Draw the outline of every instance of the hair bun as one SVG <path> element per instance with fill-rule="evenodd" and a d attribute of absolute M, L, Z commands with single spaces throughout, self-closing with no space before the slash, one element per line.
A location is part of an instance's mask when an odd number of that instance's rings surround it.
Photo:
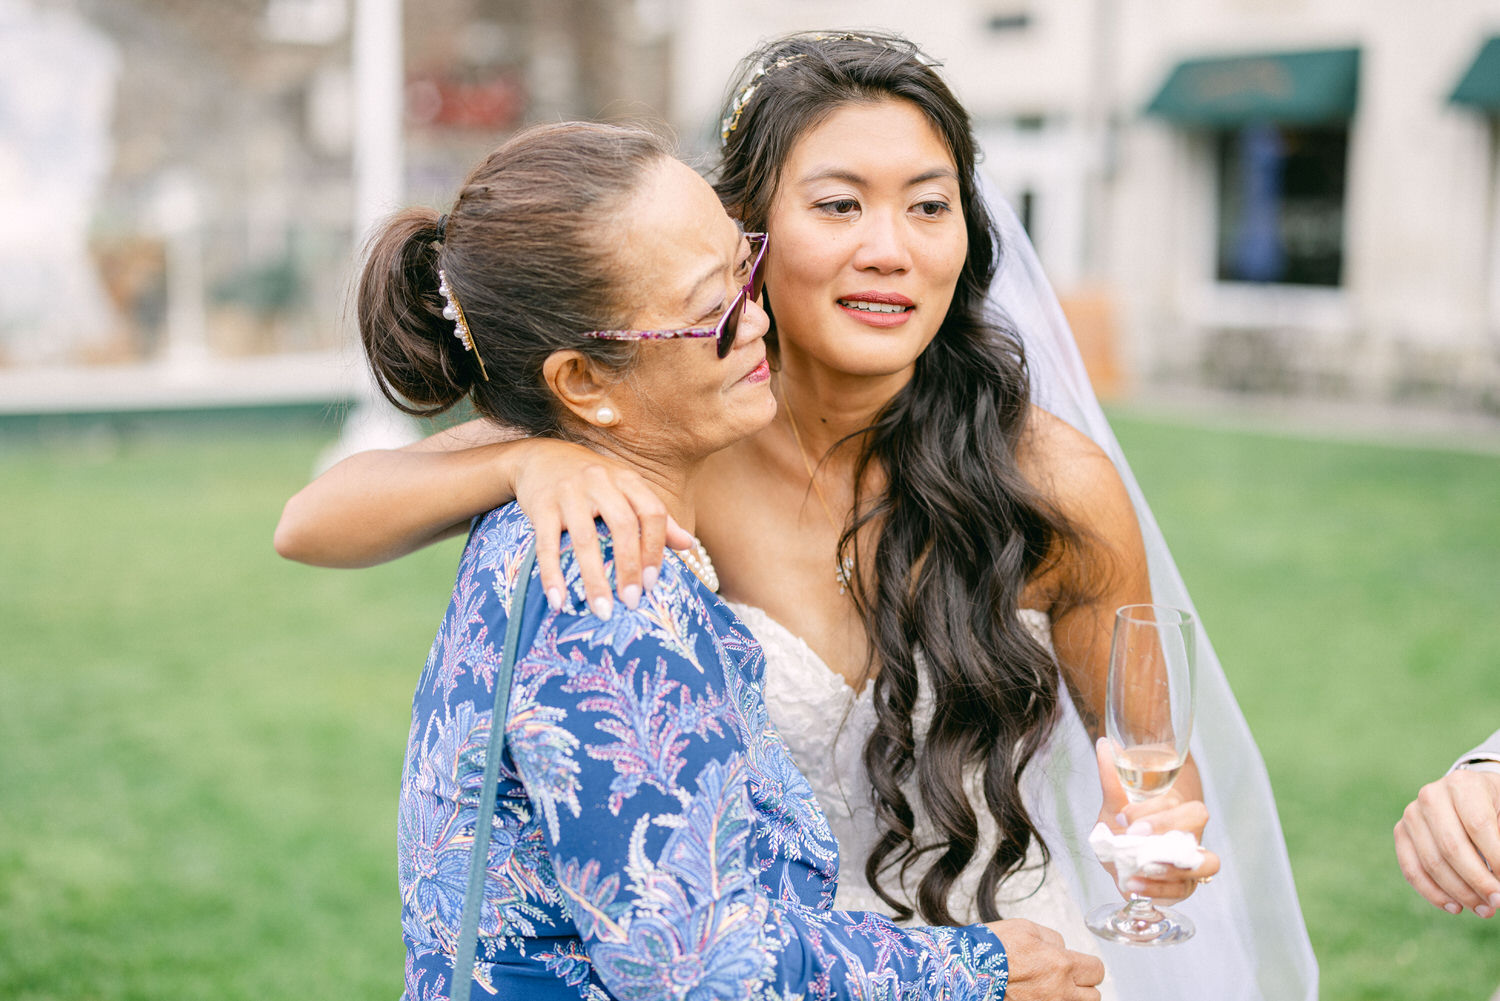
<path fill-rule="evenodd" d="M 439 282 L 439 244 L 432 239 L 439 220 L 430 209 L 409 209 L 397 214 L 371 242 L 358 290 L 359 331 L 373 372 L 383 394 L 400 410 L 420 417 L 439 413 L 465 397 L 474 382 L 473 365 L 464 363 L 455 340 L 455 327 L 444 315 L 445 303 Z"/>

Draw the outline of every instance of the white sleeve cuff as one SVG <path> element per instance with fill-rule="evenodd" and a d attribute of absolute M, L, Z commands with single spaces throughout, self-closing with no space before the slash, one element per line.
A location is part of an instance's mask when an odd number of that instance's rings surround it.
<path fill-rule="evenodd" d="M 1469 755 L 1457 762 L 1450 771 L 1459 769 L 1500 773 L 1500 755 Z"/>

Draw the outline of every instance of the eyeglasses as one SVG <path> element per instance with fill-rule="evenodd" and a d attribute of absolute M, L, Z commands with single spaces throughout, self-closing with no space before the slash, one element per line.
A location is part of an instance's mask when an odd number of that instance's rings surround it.
<path fill-rule="evenodd" d="M 745 284 L 740 289 L 726 311 L 713 328 L 691 328 L 671 330 L 603 330 L 586 332 L 582 336 L 596 339 L 619 340 L 657 340 L 679 338 L 717 338 L 717 356 L 721 359 L 727 357 L 734 343 L 739 323 L 747 301 L 759 298 L 763 285 L 761 269 L 769 239 L 765 233 L 745 233 L 754 255 Z"/>

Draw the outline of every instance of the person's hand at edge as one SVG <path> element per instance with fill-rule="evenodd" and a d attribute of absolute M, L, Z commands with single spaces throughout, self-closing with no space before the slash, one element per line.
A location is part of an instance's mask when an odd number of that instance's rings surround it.
<path fill-rule="evenodd" d="M 1402 873 L 1414 889 L 1429 902 L 1456 915 L 1467 909 L 1487 919 L 1500 909 L 1500 881 L 1485 860 L 1500 860 L 1500 773 L 1459 768 L 1422 788 L 1394 827 L 1395 850 Z"/>

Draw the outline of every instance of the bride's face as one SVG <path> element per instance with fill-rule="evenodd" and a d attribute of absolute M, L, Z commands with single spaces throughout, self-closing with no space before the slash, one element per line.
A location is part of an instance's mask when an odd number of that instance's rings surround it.
<path fill-rule="evenodd" d="M 948 311 L 968 248 L 956 163 L 941 137 L 917 106 L 899 99 L 845 105 L 799 139 L 785 162 L 768 217 L 769 245 L 766 262 L 766 293 L 774 314 L 783 364 L 796 365 L 808 360 L 845 374 L 883 376 L 908 371 L 935 335 Z"/>

